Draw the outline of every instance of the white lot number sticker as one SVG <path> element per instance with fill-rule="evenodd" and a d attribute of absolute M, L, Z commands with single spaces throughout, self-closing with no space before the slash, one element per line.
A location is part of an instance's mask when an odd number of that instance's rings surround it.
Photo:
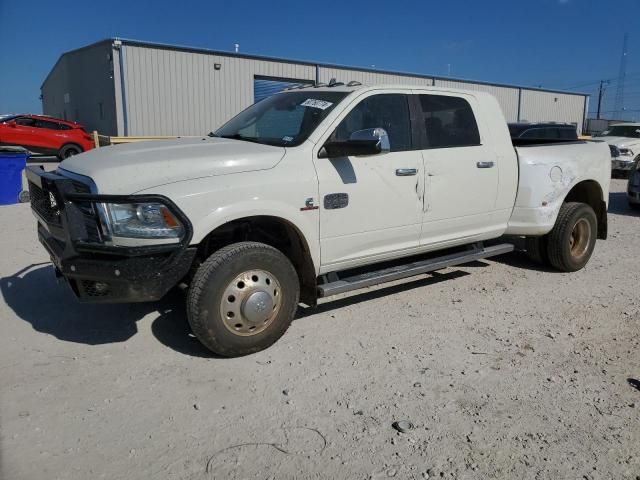
<path fill-rule="evenodd" d="M 334 103 L 326 101 L 315 99 L 307 99 L 300 105 L 302 106 L 316 108 L 323 110 L 324 110 L 331 106 Z"/>

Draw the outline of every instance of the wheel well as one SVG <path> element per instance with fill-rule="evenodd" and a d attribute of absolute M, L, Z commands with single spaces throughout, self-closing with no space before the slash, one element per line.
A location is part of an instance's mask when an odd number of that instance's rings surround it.
<path fill-rule="evenodd" d="M 594 211 L 596 215 L 598 223 L 598 234 L 597 238 L 603 239 L 607 239 L 607 210 L 606 203 L 603 198 L 603 193 L 599 183 L 593 180 L 585 180 L 575 185 L 569 192 L 564 201 L 567 202 L 580 202 L 590 205 Z"/>
<path fill-rule="evenodd" d="M 255 241 L 269 245 L 279 250 L 287 256 L 297 271 L 300 282 L 301 302 L 314 307 L 317 301 L 316 282 L 316 273 L 307 243 L 300 231 L 289 222 L 281 218 L 269 216 L 253 216 L 232 221 L 217 228 L 206 236 L 199 244 L 195 268 L 213 253 L 221 248 L 231 244 L 243 241 Z"/>

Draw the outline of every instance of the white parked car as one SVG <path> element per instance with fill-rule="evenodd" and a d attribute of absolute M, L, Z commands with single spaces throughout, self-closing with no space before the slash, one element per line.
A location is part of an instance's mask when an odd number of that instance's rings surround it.
<path fill-rule="evenodd" d="M 634 165 L 640 158 L 640 123 L 623 123 L 619 124 L 613 124 L 605 131 L 600 134 L 596 138 L 605 142 L 609 145 L 612 159 L 612 171 L 615 173 L 630 173 Z"/>
<path fill-rule="evenodd" d="M 606 238 L 610 159 L 609 148 L 602 142 L 570 142 L 514 147 L 497 100 L 485 93 L 432 87 L 381 86 L 369 87 L 354 83 L 309 87 L 280 93 L 251 106 L 211 135 L 200 138 L 138 143 L 102 148 L 65 160 L 54 174 L 30 166 L 28 173 L 33 210 L 38 219 L 38 233 L 59 274 L 66 278 L 80 300 L 92 302 L 128 302 L 157 300 L 177 284 L 187 284 L 187 316 L 197 338 L 213 351 L 226 356 L 244 355 L 268 347 L 286 332 L 300 302 L 313 306 L 320 298 L 512 251 L 512 243 L 482 244 L 505 235 L 526 236 L 529 255 L 562 271 L 577 271 L 589 261 L 597 238 Z"/>

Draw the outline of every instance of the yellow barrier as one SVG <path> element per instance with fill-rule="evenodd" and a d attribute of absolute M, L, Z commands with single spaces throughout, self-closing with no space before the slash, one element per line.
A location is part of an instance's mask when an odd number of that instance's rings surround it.
<path fill-rule="evenodd" d="M 101 146 L 122 144 L 129 143 L 146 141 L 185 138 L 199 138 L 195 136 L 110 136 L 100 135 L 95 129 L 92 133 L 95 146 L 97 148 Z"/>

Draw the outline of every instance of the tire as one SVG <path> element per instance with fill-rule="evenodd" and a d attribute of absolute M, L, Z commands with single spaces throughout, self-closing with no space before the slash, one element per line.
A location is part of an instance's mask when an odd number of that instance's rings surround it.
<path fill-rule="evenodd" d="M 562 205 L 554 226 L 548 237 L 548 254 L 551 265 L 558 270 L 565 272 L 572 272 L 582 269 L 590 259 L 595 246 L 597 234 L 597 220 L 594 210 L 588 205 L 583 203 L 571 202 Z"/>
<path fill-rule="evenodd" d="M 296 270 L 286 256 L 278 250 L 265 244 L 254 242 L 241 242 L 224 247 L 210 256 L 197 270 L 187 295 L 187 316 L 194 335 L 209 349 L 219 355 L 229 357 L 241 356 L 260 351 L 272 345 L 286 332 L 297 310 L 300 286 Z"/>
<path fill-rule="evenodd" d="M 57 157 L 61 160 L 63 160 L 77 154 L 82 153 L 82 149 L 78 146 L 73 144 L 67 144 L 62 147 L 59 151 Z"/>
<path fill-rule="evenodd" d="M 525 242 L 526 253 L 529 258 L 534 262 L 543 265 L 548 266 L 549 264 L 547 242 L 548 244 L 548 239 L 546 235 L 545 236 L 533 237 L 526 237 Z"/>

